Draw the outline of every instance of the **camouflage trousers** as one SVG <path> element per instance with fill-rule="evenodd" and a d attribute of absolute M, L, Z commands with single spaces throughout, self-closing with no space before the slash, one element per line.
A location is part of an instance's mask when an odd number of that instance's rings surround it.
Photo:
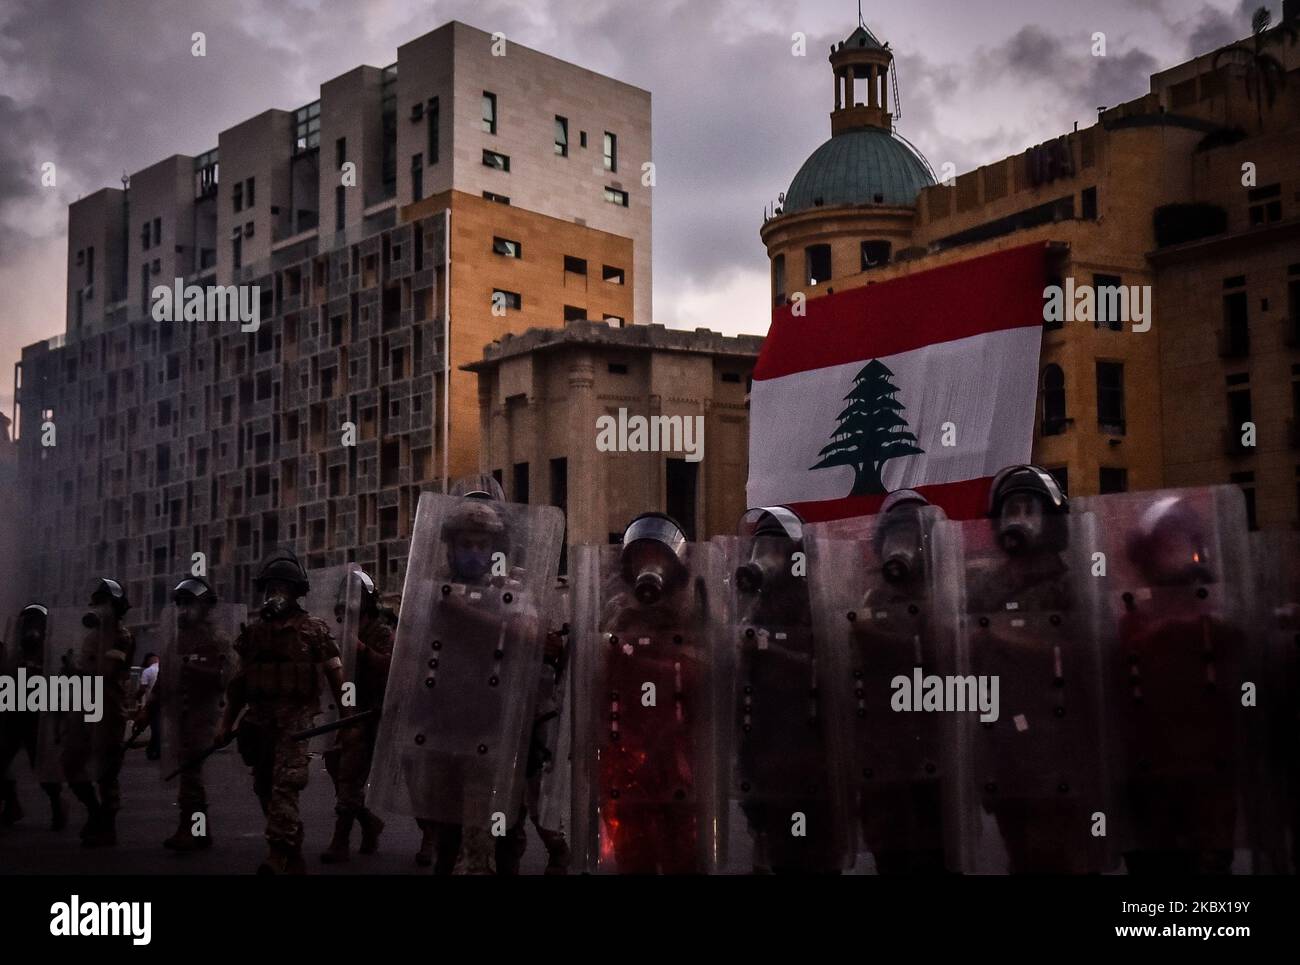
<path fill-rule="evenodd" d="M 252 770 L 254 789 L 267 820 L 265 834 L 268 844 L 299 848 L 303 840 L 303 828 L 299 811 L 299 794 L 308 784 L 308 741 L 292 741 L 291 734 L 312 727 L 316 711 L 296 707 L 257 708 L 249 713 L 240 727 L 238 738 L 240 756 Z"/>
<path fill-rule="evenodd" d="M 338 732 L 336 746 L 324 754 L 326 768 L 335 785 L 336 799 L 335 812 L 341 816 L 356 816 L 365 811 L 365 789 L 373 758 L 378 731 L 378 720 L 373 720 L 364 725 L 342 729 Z"/>

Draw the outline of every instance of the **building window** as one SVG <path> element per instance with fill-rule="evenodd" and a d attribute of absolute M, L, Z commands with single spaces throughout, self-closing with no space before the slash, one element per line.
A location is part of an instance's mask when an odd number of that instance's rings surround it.
<path fill-rule="evenodd" d="M 493 252 L 496 254 L 517 259 L 521 259 L 522 255 L 522 246 L 520 242 L 499 237 L 494 237 L 493 242 Z"/>
<path fill-rule="evenodd" d="M 623 269 L 615 266 L 603 265 L 602 272 L 603 281 L 619 285 L 625 284 L 625 274 Z"/>
<path fill-rule="evenodd" d="M 1228 436 L 1235 450 L 1241 448 L 1240 442 L 1243 431 L 1243 425 L 1253 421 L 1253 411 L 1250 387 L 1243 387 L 1227 392 L 1228 411 L 1229 415 Z"/>
<path fill-rule="evenodd" d="M 628 207 L 628 192 L 607 186 L 604 190 L 604 197 L 607 202 L 625 207 Z"/>
<path fill-rule="evenodd" d="M 498 289 L 494 289 L 493 294 L 493 304 L 503 304 L 505 308 L 519 310 L 522 306 L 522 299 L 519 293 Z"/>
<path fill-rule="evenodd" d="M 608 132 L 604 132 L 604 167 L 606 171 L 613 172 L 617 172 L 617 138 L 615 134 Z"/>
<path fill-rule="evenodd" d="M 1099 493 L 1103 495 L 1128 492 L 1127 469 L 1120 467 L 1101 467 L 1099 471 Z"/>
<path fill-rule="evenodd" d="M 567 323 L 587 319 L 587 312 L 584 308 L 566 305 L 563 308 L 563 314 L 564 322 Z"/>
<path fill-rule="evenodd" d="M 420 153 L 412 155 L 411 162 L 412 194 L 412 202 L 421 200 L 423 196 L 423 155 Z"/>
<path fill-rule="evenodd" d="M 1223 306 L 1224 327 L 1220 334 L 1220 354 L 1224 357 L 1240 357 L 1249 353 L 1248 299 L 1245 290 L 1226 294 L 1222 298 Z"/>
<path fill-rule="evenodd" d="M 1248 527 L 1249 531 L 1256 531 L 1258 527 L 1256 505 L 1255 472 L 1245 471 L 1230 474 L 1229 482 L 1238 485 L 1242 490 L 1246 505 Z"/>
<path fill-rule="evenodd" d="M 234 212 L 240 212 L 243 208 L 243 181 L 234 183 L 232 191 L 232 203 Z"/>
<path fill-rule="evenodd" d="M 95 277 L 95 250 L 93 246 L 86 249 L 86 286 L 94 285 Z"/>
<path fill-rule="evenodd" d="M 612 362 L 607 365 L 608 374 L 627 375 L 629 370 L 627 365 L 624 363 L 614 363 Z"/>
<path fill-rule="evenodd" d="M 1093 273 L 1093 288 L 1096 305 L 1094 328 L 1106 327 L 1114 331 L 1123 331 L 1124 316 L 1127 312 L 1128 293 L 1124 287 L 1122 276 Z"/>
<path fill-rule="evenodd" d="M 568 157 L 568 119 L 558 115 L 555 117 L 554 148 L 556 154 L 564 157 Z"/>
<path fill-rule="evenodd" d="M 1043 370 L 1042 383 L 1042 419 L 1041 432 L 1043 436 L 1057 435 L 1064 431 L 1066 424 L 1066 395 L 1064 375 L 1060 365 L 1050 364 Z"/>
<path fill-rule="evenodd" d="M 510 160 L 508 156 L 491 150 L 484 149 L 482 153 L 482 164 L 486 166 L 507 172 L 510 170 Z"/>
<path fill-rule="evenodd" d="M 151 244 L 151 231 L 149 222 L 146 222 L 142 225 L 140 238 L 141 238 L 142 251 L 148 251 Z"/>
<path fill-rule="evenodd" d="M 497 134 L 497 101 L 494 93 L 484 91 L 482 97 L 482 128 L 486 133 Z"/>
<path fill-rule="evenodd" d="M 1097 361 L 1096 368 L 1098 423 L 1101 431 L 1111 434 L 1124 435 L 1126 431 L 1123 371 L 1123 363 L 1115 362 Z"/>
<path fill-rule="evenodd" d="M 586 260 L 572 256 L 565 255 L 563 264 L 565 272 L 583 276 L 587 275 L 587 264 Z"/>
<path fill-rule="evenodd" d="M 516 463 L 513 468 L 513 480 L 514 486 L 513 501 L 518 504 L 528 504 L 530 495 L 529 476 L 529 462 Z"/>
<path fill-rule="evenodd" d="M 242 267 L 242 233 L 232 236 L 232 266 L 236 269 Z"/>
<path fill-rule="evenodd" d="M 346 188 L 341 185 L 335 188 L 335 205 L 336 209 L 335 228 L 336 231 L 343 231 L 345 226 Z"/>
<path fill-rule="evenodd" d="M 255 178 L 251 177 L 247 179 L 245 198 L 246 207 L 251 208 L 255 205 Z"/>
<path fill-rule="evenodd" d="M 815 285 L 821 282 L 829 280 L 831 276 L 831 247 L 827 244 L 809 245 L 805 250 L 805 280 L 808 285 Z"/>
<path fill-rule="evenodd" d="M 587 135 L 586 131 L 580 131 L 580 147 L 586 150 L 587 146 Z"/>
<path fill-rule="evenodd" d="M 1249 222 L 1251 227 L 1274 223 L 1281 220 L 1282 212 L 1280 196 L 1281 192 L 1280 184 L 1273 184 L 1252 189 L 1248 192 L 1249 212 Z"/>
<path fill-rule="evenodd" d="M 785 304 L 785 254 L 777 254 L 773 260 L 773 302 L 776 307 Z"/>
<path fill-rule="evenodd" d="M 483 199 L 506 205 L 510 204 L 510 197 L 487 191 L 483 191 Z"/>
<path fill-rule="evenodd" d="M 1097 187 L 1091 187 L 1083 190 L 1081 198 L 1081 217 L 1085 220 L 1096 220 L 1098 216 L 1097 203 Z"/>
<path fill-rule="evenodd" d="M 431 166 L 439 161 L 439 136 L 440 114 L 439 99 L 435 96 L 428 101 L 426 121 L 427 127 L 427 152 L 428 162 Z"/>
<path fill-rule="evenodd" d="M 867 271 L 888 264 L 891 256 L 891 242 L 882 240 L 871 240 L 861 242 L 861 271 Z"/>
<path fill-rule="evenodd" d="M 346 138 L 338 138 L 336 141 L 336 168 L 341 170 L 346 161 Z"/>
<path fill-rule="evenodd" d="M 152 223 L 153 233 L 153 245 L 157 246 L 161 244 L 162 230 L 161 218 L 154 218 Z"/>
<path fill-rule="evenodd" d="M 299 109 L 295 112 L 294 154 L 303 153 L 319 147 L 320 139 L 320 104 L 319 100 Z M 249 205 L 252 201 L 250 196 Z"/>

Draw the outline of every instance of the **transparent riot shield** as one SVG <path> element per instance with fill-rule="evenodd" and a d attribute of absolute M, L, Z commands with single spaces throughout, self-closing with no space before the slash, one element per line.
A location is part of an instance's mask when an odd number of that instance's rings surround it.
<path fill-rule="evenodd" d="M 360 615 L 361 585 L 357 576 L 361 568 L 356 562 L 308 570 L 309 594 L 300 602 L 306 612 L 329 626 L 340 654 L 345 692 L 349 683 L 355 687 Z M 334 723 L 338 718 L 341 710 L 336 706 L 331 686 L 322 678 L 320 689 L 322 696 L 322 714 L 317 720 L 318 724 Z M 313 753 L 324 753 L 334 748 L 338 739 L 337 733 L 327 733 L 311 739 L 309 746 Z"/>
<path fill-rule="evenodd" d="M 120 642 L 101 629 L 87 629 L 82 623 L 83 610 L 71 608 L 51 610 L 47 630 L 46 674 L 57 674 L 67 709 L 59 713 L 55 736 L 64 775 L 69 783 L 97 782 L 119 765 L 127 735 L 124 708 L 112 693 L 115 683 L 105 676 L 110 665 L 108 655 Z M 86 711 L 68 706 L 76 701 L 84 709 L 87 699 L 86 687 L 94 687 L 96 681 L 102 681 L 102 700 L 97 720 L 88 720 Z"/>
<path fill-rule="evenodd" d="M 715 638 L 721 629 L 721 573 L 716 548 L 706 543 L 681 544 L 676 561 L 663 564 L 655 591 L 633 560 L 625 567 L 623 547 L 580 546 L 574 555 L 573 624 L 574 723 L 572 849 L 576 868 L 592 872 L 643 873 L 706 873 L 718 869 L 726 836 L 726 767 L 720 762 L 716 659 L 723 648 Z"/>
<path fill-rule="evenodd" d="M 74 668 L 82 637 L 87 632 L 81 624 L 83 610 L 75 608 L 51 608 L 48 616 L 44 646 L 42 671 L 53 693 L 57 687 L 68 693 L 73 684 L 62 676 L 76 672 Z M 65 756 L 68 752 L 70 724 L 68 712 L 49 711 L 39 715 L 36 768 L 36 776 L 39 782 L 61 783 L 67 780 L 65 769 Z"/>
<path fill-rule="evenodd" d="M 1248 737 L 1257 723 L 1258 703 L 1242 689 L 1259 681 L 1259 635 L 1247 631 L 1258 615 L 1249 556 L 1244 498 L 1238 486 L 1149 491 L 1079 499 L 1080 509 L 1095 513 L 1101 526 L 1107 576 L 1098 582 L 1104 593 L 1104 638 L 1109 656 L 1107 686 L 1114 710 L 1114 754 L 1120 763 L 1126 865 L 1131 874 L 1226 872 L 1234 862 L 1234 848 L 1258 844 L 1249 799 L 1253 749 Z"/>
<path fill-rule="evenodd" d="M 548 622 L 548 650 L 559 650 L 558 654 L 548 654 L 542 665 L 536 719 L 533 731 L 533 752 L 538 759 L 531 763 L 540 768 L 535 801 L 529 803 L 537 809 L 538 824 L 546 830 L 567 831 L 571 806 L 572 766 L 572 713 L 570 660 L 572 635 L 571 626 L 570 594 L 567 582 L 560 581 L 552 598 L 552 615 Z"/>
<path fill-rule="evenodd" d="M 161 615 L 159 625 L 159 674 L 158 683 L 159 719 L 162 730 L 160 766 L 164 775 L 170 774 L 211 746 L 225 710 L 226 688 L 234 674 L 237 663 L 234 645 L 246 620 L 244 605 L 218 603 L 206 609 L 196 605 L 185 610 L 172 604 Z"/>
<path fill-rule="evenodd" d="M 1010 552 L 1000 542 L 997 521 L 983 519 L 940 523 L 934 528 L 935 554 L 940 566 L 937 601 L 958 659 L 954 677 L 922 679 L 911 695 L 927 711 L 953 716 L 958 728 L 955 823 L 960 829 L 961 869 L 969 873 L 1087 873 L 1107 870 L 1115 864 L 1115 825 L 1105 747 L 1101 649 L 1098 641 L 1099 585 L 1091 570 L 1097 545 L 1096 521 L 1087 514 L 1045 516 L 1042 530 Z"/>
<path fill-rule="evenodd" d="M 424 493 L 418 506 L 399 622 L 367 799 L 369 806 L 438 822 L 495 830 L 515 824 L 524 798 L 526 753 L 535 710 L 549 604 L 559 556 L 563 519 L 559 509 Z"/>
<path fill-rule="evenodd" d="M 943 515 L 937 507 L 918 507 L 881 515 L 809 525 L 807 532 L 819 688 L 830 722 L 831 773 L 835 775 L 846 826 L 858 828 L 861 848 L 871 853 L 879 874 L 926 874 L 958 869 L 956 830 L 948 819 L 954 792 L 951 753 L 957 735 L 956 716 L 898 704 L 899 680 L 914 688 L 916 679 L 953 674 L 956 654 L 942 630 L 934 599 L 938 572 L 931 532 Z"/>
<path fill-rule="evenodd" d="M 1263 670 L 1258 679 L 1259 712 L 1248 743 L 1261 751 L 1255 754 L 1248 798 L 1254 807 L 1252 818 L 1259 832 L 1253 869 L 1258 873 L 1296 873 L 1300 868 L 1300 536 L 1291 530 L 1250 533 L 1252 571 L 1260 601 L 1256 617 L 1248 622 L 1248 631 L 1258 635 Z"/>
<path fill-rule="evenodd" d="M 836 806 L 829 745 L 830 727 L 823 670 L 814 651 L 809 553 L 804 546 L 802 522 L 792 517 L 788 530 L 754 531 L 761 514 L 781 511 L 753 510 L 742 519 L 740 537 L 718 542 L 723 557 L 726 596 L 727 680 L 723 681 L 723 748 L 729 750 L 730 796 L 740 808 L 753 846 L 753 866 L 777 872 L 827 873 L 851 866 L 851 830 L 842 807 Z"/>

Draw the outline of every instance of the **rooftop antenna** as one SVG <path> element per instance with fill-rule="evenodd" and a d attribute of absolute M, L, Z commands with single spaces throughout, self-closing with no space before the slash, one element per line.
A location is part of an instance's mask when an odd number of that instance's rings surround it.
<path fill-rule="evenodd" d="M 123 186 L 124 191 L 129 188 L 130 176 L 124 170 L 120 179 Z"/>
<path fill-rule="evenodd" d="M 858 0 L 858 10 L 859 26 L 865 29 L 865 22 L 862 13 L 862 9 L 861 0 Z"/>

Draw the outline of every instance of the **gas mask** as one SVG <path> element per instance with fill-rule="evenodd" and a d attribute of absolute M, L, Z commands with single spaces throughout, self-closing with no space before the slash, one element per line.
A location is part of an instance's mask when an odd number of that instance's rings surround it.
<path fill-rule="evenodd" d="M 625 550 L 624 570 L 626 579 L 632 587 L 635 598 L 644 606 L 651 606 L 659 602 L 674 586 L 680 565 L 675 557 L 664 547 L 654 548 L 652 543 L 650 547 L 642 546 Z"/>
<path fill-rule="evenodd" d="M 177 624 L 180 629 L 188 630 L 194 628 L 202 623 L 201 611 L 197 605 L 193 602 L 186 604 L 178 605 L 177 614 Z"/>
<path fill-rule="evenodd" d="M 887 582 L 898 585 L 920 578 L 923 572 L 923 559 L 921 549 L 921 533 L 916 519 L 903 519 L 887 526 L 879 550 L 882 575 Z"/>
<path fill-rule="evenodd" d="M 1042 503 L 1036 496 L 1025 492 L 1015 492 L 1006 497 L 1001 509 L 999 520 L 997 538 L 999 546 L 1009 555 L 1013 556 L 1025 554 L 1037 546 L 1042 537 L 1045 523 Z"/>
<path fill-rule="evenodd" d="M 482 580 L 491 570 L 493 553 L 491 539 L 475 536 L 457 536 L 451 545 L 449 562 L 456 578 L 471 581 Z"/>
<path fill-rule="evenodd" d="M 754 540 L 749 561 L 739 567 L 734 574 L 738 592 L 746 595 L 761 594 L 771 594 L 791 576 L 792 563 L 790 554 L 793 544 L 787 537 L 760 536 Z"/>
<path fill-rule="evenodd" d="M 282 587 L 269 590 L 261 606 L 260 612 L 263 619 L 272 621 L 282 619 L 290 613 L 293 601 L 288 593 Z"/>
<path fill-rule="evenodd" d="M 112 622 L 116 614 L 112 606 L 104 603 L 95 603 L 82 618 L 82 625 L 87 629 L 93 630 L 98 629 Z"/>
<path fill-rule="evenodd" d="M 20 646 L 23 651 L 29 653 L 40 651 L 43 647 L 45 634 L 43 629 L 38 625 L 33 624 L 25 627 L 20 638 Z"/>

